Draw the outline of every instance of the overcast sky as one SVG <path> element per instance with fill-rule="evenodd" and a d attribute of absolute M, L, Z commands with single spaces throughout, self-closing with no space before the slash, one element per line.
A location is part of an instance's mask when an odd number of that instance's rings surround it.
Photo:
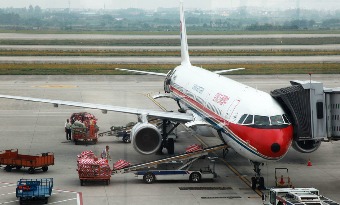
<path fill-rule="evenodd" d="M 12 7 L 17 8 L 27 7 L 30 5 L 35 6 L 39 6 L 42 8 L 69 8 L 69 4 L 71 8 L 92 8 L 99 9 L 104 8 L 110 9 L 131 8 L 154 9 L 161 7 L 167 8 L 174 7 L 178 7 L 179 3 L 179 0 L 0 0 L 0 8 Z M 185 8 L 215 9 L 218 8 L 232 8 L 242 6 L 255 6 L 271 8 L 279 8 L 283 9 L 288 8 L 305 8 L 310 9 L 333 10 L 340 9 L 340 0 L 184 0 L 184 4 Z"/>

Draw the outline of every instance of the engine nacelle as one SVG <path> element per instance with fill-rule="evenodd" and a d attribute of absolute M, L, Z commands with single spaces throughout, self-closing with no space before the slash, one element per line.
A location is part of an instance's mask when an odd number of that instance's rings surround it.
<path fill-rule="evenodd" d="M 142 154 L 152 154 L 156 152 L 160 147 L 162 143 L 162 136 L 160 132 L 157 128 L 157 127 L 152 124 L 148 123 L 142 123 L 140 122 L 133 126 L 133 127 L 130 134 L 131 142 L 133 146 L 136 151 Z"/>
<path fill-rule="evenodd" d="M 319 140 L 311 140 L 297 141 L 293 140 L 292 145 L 293 148 L 298 151 L 304 153 L 310 153 L 315 151 L 320 147 L 321 143 L 321 141 Z"/>

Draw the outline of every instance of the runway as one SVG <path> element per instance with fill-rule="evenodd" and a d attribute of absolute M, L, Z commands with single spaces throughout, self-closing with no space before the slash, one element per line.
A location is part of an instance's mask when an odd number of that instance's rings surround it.
<path fill-rule="evenodd" d="M 179 51 L 181 46 L 83 46 L 53 45 L 0 45 L 0 50 L 29 50 L 52 51 L 86 51 L 90 50 L 101 51 L 130 51 L 128 50 L 137 51 Z M 198 51 L 217 50 L 237 51 L 241 51 L 245 50 L 248 51 L 256 50 L 263 51 L 261 50 L 280 51 L 291 51 L 298 50 L 319 51 L 323 51 L 328 50 L 332 51 L 336 50 L 340 50 L 340 44 L 327 44 L 323 45 L 258 45 L 236 46 L 190 46 L 190 50 Z"/>
<path fill-rule="evenodd" d="M 133 174 L 115 175 L 111 177 L 111 184 L 107 186 L 99 183 L 80 186 L 76 168 L 76 155 L 85 150 L 93 150 L 97 156 L 106 145 L 110 145 L 112 159 L 111 164 L 120 159 L 125 159 L 134 164 L 164 157 L 157 155 L 141 155 L 134 151 L 130 144 L 126 144 L 112 136 L 101 137 L 96 145 L 75 145 L 65 140 L 64 125 L 65 120 L 74 112 L 85 111 L 93 113 L 98 119 L 99 131 L 107 131 L 111 125 L 124 125 L 131 121 L 136 121 L 136 116 L 118 113 L 112 113 L 104 114 L 97 110 L 89 110 L 64 106 L 57 108 L 47 104 L 0 99 L 0 146 L 0 150 L 16 148 L 22 153 L 31 154 L 36 154 L 49 151 L 55 153 L 55 165 L 50 167 L 47 172 L 39 172 L 30 176 L 25 170 L 5 172 L 1 166 L 0 185 L 0 204 L 8 203 L 13 204 L 17 203 L 14 193 L 16 181 L 21 178 L 38 178 L 53 177 L 55 184 L 55 194 L 48 200 L 52 204 L 77 204 L 77 192 L 82 194 L 83 204 L 87 205 L 100 204 L 152 204 L 208 204 L 242 204 L 247 205 L 262 204 L 261 198 L 244 183 L 241 178 L 250 179 L 253 175 L 253 168 L 248 161 L 240 156 L 232 150 L 228 152 L 226 159 L 217 161 L 216 170 L 218 177 L 212 181 L 205 181 L 196 185 L 185 181 L 168 181 L 145 184 L 140 180 L 136 179 Z M 1 75 L 0 80 L 0 94 L 27 96 L 104 104 L 151 109 L 160 109 L 146 97 L 148 93 L 162 93 L 163 79 L 159 77 L 146 76 L 11 76 Z M 291 149 L 282 161 L 263 165 L 261 169 L 268 187 L 274 186 L 274 167 L 287 167 L 294 187 L 313 187 L 320 189 L 320 193 L 340 203 L 340 196 L 338 192 L 340 188 L 340 158 L 340 141 L 330 143 L 322 143 L 321 147 L 316 152 L 309 154 L 301 154 Z M 289 86 L 289 80 L 309 80 L 309 75 L 261 75 L 237 76 L 231 75 L 230 78 L 267 92 L 279 88 Z M 182 129 L 175 144 L 175 153 L 183 152 L 188 145 L 200 142 L 192 134 L 191 130 Z M 324 86 L 332 88 L 340 86 L 340 75 L 312 75 L 313 80 L 323 82 Z M 168 110 L 178 110 L 177 104 L 169 99 L 161 99 L 157 101 Z M 219 139 L 214 138 L 198 137 L 210 146 L 221 143 Z M 240 175 L 236 175 L 227 167 L 226 162 L 237 170 Z M 313 166 L 306 166 L 309 158 Z M 180 190 L 181 187 L 191 188 L 191 190 Z M 216 154 L 221 157 L 221 152 Z"/>
<path fill-rule="evenodd" d="M 180 64 L 180 57 L 138 57 L 140 56 L 132 57 L 123 56 L 121 57 L 104 57 L 82 56 L 14 56 L 0 56 L 0 63 L 44 63 L 77 64 L 108 64 L 112 63 L 119 64 L 135 64 L 140 63 L 149 64 Z M 249 64 L 252 63 L 339 63 L 340 59 L 338 55 L 330 55 L 326 56 L 190 56 L 191 63 L 196 64 L 220 64 L 243 63 Z"/>
<path fill-rule="evenodd" d="M 187 39 L 198 39 L 202 41 L 204 46 L 189 46 L 189 51 L 240 51 L 302 51 L 300 56 L 204 56 L 194 56 L 190 57 L 193 64 L 232 64 L 267 63 L 339 63 L 340 59 L 338 55 L 326 55 L 304 56 L 303 51 L 336 51 L 340 50 L 340 44 L 322 44 L 322 38 L 339 38 L 340 34 L 256 34 L 254 35 L 189 35 Z M 7 54 L 9 56 L 0 56 L 0 63 L 26 63 L 49 64 L 132 64 L 140 63 L 145 64 L 179 64 L 181 58 L 174 56 L 129 56 L 128 51 L 139 51 L 143 52 L 162 51 L 180 51 L 180 47 L 171 45 L 167 46 L 112 46 L 68 45 L 0 45 L 0 51 L 19 51 L 23 50 L 42 51 L 76 51 L 80 53 L 83 51 L 127 51 L 126 56 L 116 56 L 112 57 L 100 56 L 46 56 L 39 54 L 43 56 L 14 56 Z M 9 40 L 14 40 L 19 42 L 25 40 L 33 40 L 35 44 L 41 44 L 37 41 L 52 40 L 78 40 L 81 44 L 81 40 L 119 40 L 143 40 L 147 39 L 151 40 L 156 39 L 180 39 L 179 35 L 128 35 L 72 34 L 31 34 L 9 33 L 0 33 L 0 40 L 4 41 Z M 208 40 L 215 39 L 286 39 L 288 38 L 293 39 L 302 39 L 313 42 L 318 45 L 245 45 L 223 46 L 211 46 Z M 314 40 L 319 37 L 321 40 Z M 248 43 L 252 44 L 252 40 Z M 292 44 L 299 44 L 297 42 Z"/>

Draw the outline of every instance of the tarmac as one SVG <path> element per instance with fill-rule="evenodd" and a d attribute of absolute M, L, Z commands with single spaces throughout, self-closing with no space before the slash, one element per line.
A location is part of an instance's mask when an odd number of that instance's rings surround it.
<path fill-rule="evenodd" d="M 221 151 L 211 155 L 221 157 L 215 162 L 215 167 L 218 177 L 213 180 L 207 180 L 200 183 L 192 183 L 188 181 L 158 181 L 152 184 L 145 184 L 142 180 L 138 180 L 133 173 L 121 174 L 112 176 L 110 185 L 98 182 L 85 184 L 81 187 L 76 169 L 76 156 L 85 150 L 92 150 L 97 156 L 106 145 L 110 146 L 112 159 L 110 165 L 120 159 L 124 159 L 134 164 L 162 158 L 167 155 L 140 155 L 132 148 L 131 144 L 123 143 L 121 139 L 113 136 L 105 136 L 100 138 L 96 145 L 77 145 L 65 139 L 64 124 L 73 112 L 87 111 L 95 115 L 98 119 L 99 132 L 108 131 L 112 125 L 121 126 L 138 119 L 135 115 L 109 112 L 105 114 L 98 110 L 85 109 L 63 106 L 56 108 L 49 104 L 0 99 L 0 150 L 18 149 L 20 154 L 29 154 L 33 155 L 46 152 L 53 152 L 55 156 L 55 164 L 46 172 L 38 171 L 34 174 L 27 174 L 27 168 L 5 172 L 4 166 L 0 166 L 0 204 L 19 204 L 18 200 L 15 196 L 16 182 L 21 178 L 54 178 L 53 194 L 49 199 L 49 204 L 82 204 L 86 205 L 101 204 L 109 205 L 114 204 L 165 204 L 228 204 L 243 205 L 263 204 L 259 191 L 255 192 L 249 186 L 250 179 L 253 175 L 253 168 L 247 159 L 240 156 L 231 149 L 223 159 Z M 163 92 L 163 78 L 159 77 L 135 75 L 113 76 L 9 76 L 0 76 L 0 93 L 4 94 L 106 104 L 151 109 L 160 109 L 147 95 Z M 280 167 L 288 168 L 291 181 L 295 187 L 315 187 L 324 195 L 340 203 L 340 157 L 340 142 L 324 142 L 316 152 L 309 154 L 303 154 L 291 149 L 282 160 L 274 163 L 268 163 L 261 167 L 265 181 L 265 185 L 269 188 L 275 185 L 274 169 Z M 302 75 L 252 75 L 242 76 L 232 75 L 228 77 L 256 88 L 268 92 L 275 89 L 289 86 L 289 80 L 309 80 L 309 74 Z M 181 126 L 175 144 L 175 153 L 184 152 L 187 146 L 196 143 L 200 143 L 210 146 L 222 143 L 218 138 L 197 136 L 194 132 Z M 323 82 L 325 87 L 335 88 L 340 86 L 340 75 L 312 75 L 312 80 Z M 168 110 L 178 110 L 176 103 L 168 99 L 158 99 L 158 103 Z M 309 159 L 312 166 L 307 166 Z"/>

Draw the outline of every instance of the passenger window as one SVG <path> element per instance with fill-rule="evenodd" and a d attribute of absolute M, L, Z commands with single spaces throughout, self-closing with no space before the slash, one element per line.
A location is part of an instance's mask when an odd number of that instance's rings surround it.
<path fill-rule="evenodd" d="M 245 124 L 252 124 L 253 122 L 253 115 L 248 115 L 248 116 L 244 122 L 242 123 Z"/>
<path fill-rule="evenodd" d="M 245 119 L 247 116 L 247 114 L 244 114 L 244 116 L 243 114 L 238 122 L 240 124 L 242 124 Z"/>
<path fill-rule="evenodd" d="M 255 125 L 268 126 L 270 125 L 269 118 L 268 116 L 261 116 L 255 115 L 254 118 L 254 123 Z"/>
<path fill-rule="evenodd" d="M 275 115 L 277 116 L 272 116 L 270 117 L 271 125 L 280 125 L 284 124 L 284 123 L 283 119 L 281 115 Z"/>

